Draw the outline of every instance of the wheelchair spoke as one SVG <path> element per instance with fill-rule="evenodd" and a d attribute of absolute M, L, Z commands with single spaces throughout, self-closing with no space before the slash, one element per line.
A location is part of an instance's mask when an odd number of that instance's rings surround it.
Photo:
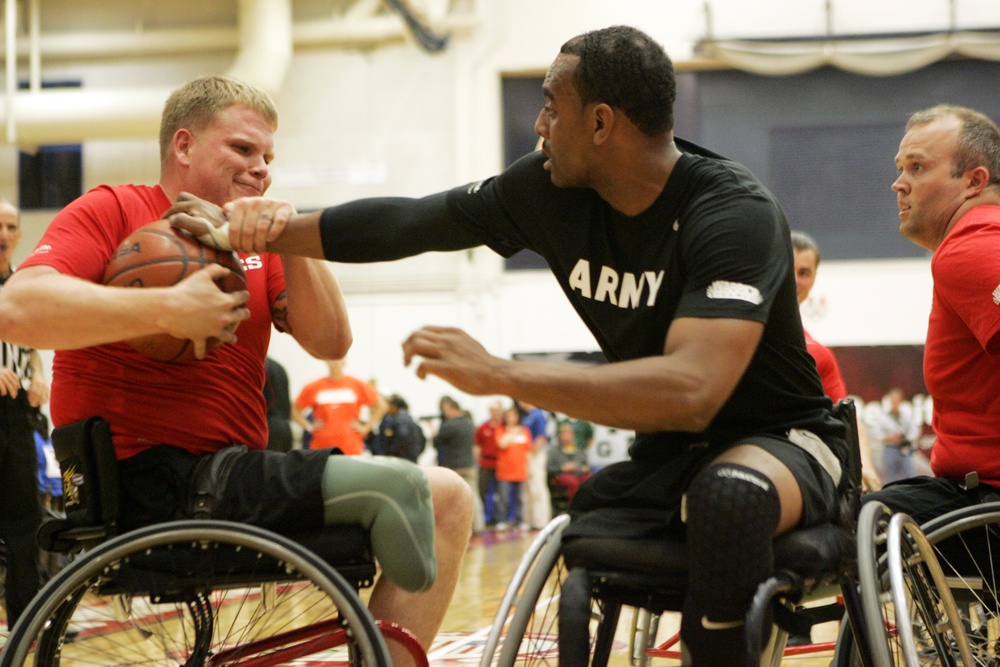
<path fill-rule="evenodd" d="M 241 529 L 205 534 L 204 524 L 226 525 L 215 522 L 181 522 L 183 526 L 199 525 L 195 538 L 184 537 L 194 529 L 177 528 L 172 532 L 146 531 L 133 540 L 114 540 L 73 564 L 50 583 L 51 599 L 34 602 L 29 626 L 14 641 L 18 650 L 4 654 L 3 667 L 32 663 L 36 665 L 126 665 L 147 666 L 258 665 L 283 664 L 310 651 L 323 650 L 328 658 L 348 663 L 356 655 L 367 655 L 366 665 L 388 665 L 383 641 L 367 611 L 348 584 L 304 549 L 272 534 Z M 338 618 L 353 628 L 351 633 L 338 632 Z"/>

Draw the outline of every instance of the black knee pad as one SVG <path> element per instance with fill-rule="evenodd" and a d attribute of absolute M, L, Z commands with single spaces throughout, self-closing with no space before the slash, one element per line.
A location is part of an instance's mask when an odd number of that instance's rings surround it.
<path fill-rule="evenodd" d="M 681 628 L 686 664 L 703 665 L 741 664 L 744 648 L 744 617 L 757 587 L 773 570 L 772 536 L 780 517 L 780 505 L 777 491 L 767 477 L 748 467 L 731 463 L 709 465 L 697 475 L 685 493 L 684 504 L 689 561 L 689 587 L 683 607 Z"/>
<path fill-rule="evenodd" d="M 762 579 L 770 573 L 773 566 L 772 537 L 780 517 L 780 505 L 777 492 L 770 480 L 761 473 L 742 465 L 730 463 L 721 463 L 708 466 L 696 476 L 685 493 L 686 530 L 690 557 L 690 586 L 709 608 L 745 611 L 745 602 Z"/>

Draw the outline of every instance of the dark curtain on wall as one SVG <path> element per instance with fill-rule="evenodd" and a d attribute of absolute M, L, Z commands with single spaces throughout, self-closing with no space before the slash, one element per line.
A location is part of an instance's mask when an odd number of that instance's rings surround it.
<path fill-rule="evenodd" d="M 1000 63 L 974 60 L 943 61 L 914 72 L 886 77 L 863 76 L 828 67 L 788 77 L 767 77 L 734 70 L 697 73 L 698 141 L 749 166 L 779 198 L 791 226 L 811 233 L 819 243 L 825 259 L 870 259 L 926 256 L 925 251 L 899 236 L 895 194 L 890 190 L 896 175 L 894 159 L 910 113 L 942 102 L 973 107 L 996 119 L 1000 117 L 1000 95 L 990 83 L 1000 77 Z"/>

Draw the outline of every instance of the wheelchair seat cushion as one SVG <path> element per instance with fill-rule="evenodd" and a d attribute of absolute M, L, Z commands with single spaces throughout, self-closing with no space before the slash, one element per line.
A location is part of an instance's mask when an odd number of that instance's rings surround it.
<path fill-rule="evenodd" d="M 774 547 L 775 568 L 792 572 L 808 580 L 824 580 L 835 576 L 841 569 L 843 564 L 854 556 L 854 544 L 852 536 L 839 526 L 832 524 L 819 525 L 786 533 L 775 540 Z"/>
<path fill-rule="evenodd" d="M 684 588 L 687 584 L 688 554 L 684 543 L 676 540 L 655 539 L 625 540 L 614 538 L 583 537 L 564 540 L 562 552 L 569 568 L 583 567 L 596 574 L 634 575 L 634 580 L 642 585 L 653 585 L 659 588 Z M 781 535 L 774 542 L 775 569 L 790 571 L 806 580 L 823 580 L 835 577 L 844 561 L 854 553 L 852 537 L 835 524 L 822 524 Z"/>

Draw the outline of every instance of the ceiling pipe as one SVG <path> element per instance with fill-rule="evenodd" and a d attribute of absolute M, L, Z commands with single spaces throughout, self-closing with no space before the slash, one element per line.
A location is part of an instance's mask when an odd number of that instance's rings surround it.
<path fill-rule="evenodd" d="M 8 143 L 14 143 L 16 139 L 16 131 L 14 105 L 15 95 L 17 86 L 16 71 L 16 60 L 14 56 L 16 52 L 16 0 L 6 0 L 5 5 L 6 74 L 5 97 L 4 111 L 5 115 L 6 137 Z"/>
<path fill-rule="evenodd" d="M 280 87 L 291 60 L 293 48 L 367 46 L 407 39 L 407 28 L 398 15 L 365 15 L 368 8 L 378 5 L 382 0 L 356 4 L 353 11 L 339 18 L 292 23 L 291 0 L 239 0 L 239 28 L 218 27 L 156 30 L 139 32 L 38 34 L 37 0 L 33 0 L 29 45 L 16 43 L 16 20 L 7 20 L 7 93 L 0 109 L 0 122 L 7 124 L 7 142 L 29 151 L 42 144 L 75 143 L 98 139 L 149 138 L 157 136 L 163 103 L 174 88 L 113 90 L 61 89 L 38 89 L 41 57 L 49 61 L 132 57 L 215 52 L 238 50 L 233 66 L 228 73 L 275 93 Z M 482 24 L 484 0 L 472 0 L 472 12 L 448 17 L 445 0 L 427 0 L 427 15 L 438 29 L 451 32 L 467 31 Z M 30 91 L 17 91 L 17 56 L 30 58 L 32 83 Z M 17 0 L 6 0 L 9 12 Z"/>
<path fill-rule="evenodd" d="M 40 35 L 37 48 L 47 62 L 157 56 L 179 54 L 227 52 L 239 47 L 238 31 L 231 27 L 191 27 L 182 29 L 159 29 L 146 31 L 49 33 Z M 294 23 L 292 27 L 292 42 L 295 47 L 339 47 L 368 46 L 407 40 L 408 30 L 402 18 L 397 14 L 364 15 L 361 11 L 349 13 L 337 18 L 308 20 Z M 460 32 L 467 31 L 481 24 L 481 8 L 484 0 L 473 0 L 473 11 L 434 20 L 433 27 L 445 32 Z M 19 45 L 18 54 L 22 59 L 28 55 L 28 47 Z"/>
<path fill-rule="evenodd" d="M 15 41 L 11 31 L 17 24 L 11 17 L 13 0 L 7 0 L 7 81 L 3 120 L 7 128 L 7 142 L 29 150 L 44 144 L 75 143 L 97 139 L 152 138 L 157 137 L 162 107 L 173 88 L 156 88 L 123 90 L 51 89 L 16 92 L 17 82 Z M 238 52 L 234 63 L 228 74 L 258 86 L 273 94 L 279 90 L 292 57 L 291 0 L 239 0 Z"/>
<path fill-rule="evenodd" d="M 279 91 L 291 62 L 293 53 L 292 38 L 292 13 L 291 0 L 239 0 L 239 50 L 235 61 L 228 74 L 238 79 L 252 83 L 274 95 Z"/>

